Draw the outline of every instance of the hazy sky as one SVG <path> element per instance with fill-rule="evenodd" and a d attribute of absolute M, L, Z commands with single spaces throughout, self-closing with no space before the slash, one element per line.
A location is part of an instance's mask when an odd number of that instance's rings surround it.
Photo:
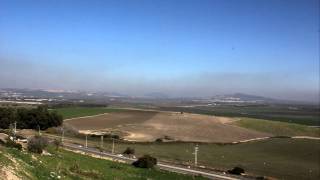
<path fill-rule="evenodd" d="M 90 0 L 41 0 L 37 1 L 25 0 L 0 0 L 0 87 L 88 90 L 100 90 L 137 95 L 142 95 L 149 92 L 161 92 L 173 96 L 206 96 L 239 92 L 288 99 L 312 101 L 319 101 L 319 0 L 313 0 L 184 0 L 130 0 L 126 1 Z"/>

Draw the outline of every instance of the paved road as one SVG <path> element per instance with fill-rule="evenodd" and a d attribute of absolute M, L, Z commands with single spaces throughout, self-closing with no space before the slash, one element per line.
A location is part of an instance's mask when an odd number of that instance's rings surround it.
<path fill-rule="evenodd" d="M 225 180 L 239 180 L 239 178 L 232 177 L 221 174 L 217 174 L 205 172 L 197 170 L 190 169 L 179 167 L 161 163 L 158 163 L 157 165 L 160 169 L 179 173 L 197 175 L 201 175 L 208 178 L 212 179 Z M 64 147 L 69 149 L 76 150 L 102 156 L 112 158 L 116 160 L 119 160 L 124 161 L 127 163 L 131 163 L 135 161 L 137 160 L 133 158 L 124 157 L 121 157 L 117 155 L 111 154 L 112 153 L 101 152 L 93 148 L 88 147 L 88 148 L 83 147 L 78 145 L 70 144 L 64 144 Z"/>

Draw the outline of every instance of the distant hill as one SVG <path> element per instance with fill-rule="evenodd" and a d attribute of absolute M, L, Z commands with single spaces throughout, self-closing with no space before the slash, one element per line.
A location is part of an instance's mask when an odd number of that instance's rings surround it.
<path fill-rule="evenodd" d="M 148 98 L 163 99 L 167 99 L 170 97 L 168 95 L 160 92 L 153 92 L 143 95 Z"/>
<path fill-rule="evenodd" d="M 222 95 L 218 95 L 211 98 L 211 99 L 215 101 L 226 102 L 268 102 L 273 103 L 278 102 L 282 102 L 282 100 L 275 99 L 261 96 L 245 94 L 243 93 L 234 93 L 236 94 Z"/>
<path fill-rule="evenodd" d="M 240 93 L 235 93 L 237 94 L 233 94 L 232 97 L 237 98 L 241 99 L 239 100 L 248 101 L 278 101 L 275 99 L 269 98 L 267 97 L 252 95 Z"/>

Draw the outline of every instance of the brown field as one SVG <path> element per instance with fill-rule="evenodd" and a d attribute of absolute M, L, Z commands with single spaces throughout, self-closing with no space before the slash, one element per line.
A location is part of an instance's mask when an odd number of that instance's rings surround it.
<path fill-rule="evenodd" d="M 77 118 L 66 121 L 65 123 L 72 126 L 81 131 L 95 132 L 98 131 L 104 132 L 115 131 L 123 132 L 125 140 L 136 141 L 153 141 L 158 138 L 161 138 L 165 136 L 169 136 L 175 140 L 183 141 L 206 142 L 232 142 L 269 136 L 268 134 L 242 128 L 231 124 L 235 119 L 223 117 L 219 117 L 186 113 L 182 114 L 175 112 L 162 112 L 152 111 L 132 110 L 128 110 L 123 112 L 114 112 L 98 116 L 83 118 Z"/>

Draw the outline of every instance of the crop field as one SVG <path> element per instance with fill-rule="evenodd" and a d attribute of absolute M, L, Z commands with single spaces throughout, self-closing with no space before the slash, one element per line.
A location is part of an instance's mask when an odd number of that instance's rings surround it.
<path fill-rule="evenodd" d="M 281 179 L 318 179 L 320 175 L 320 168 L 319 164 L 320 152 L 320 140 L 306 140 L 296 139 L 278 138 L 268 140 L 245 143 L 233 145 L 226 145 L 208 144 L 204 143 L 199 145 L 198 161 L 200 165 L 208 166 L 226 170 L 238 166 L 243 167 L 249 173 L 274 177 Z M 117 144 L 116 149 L 120 154 L 128 146 L 135 148 L 136 152 L 138 155 L 146 153 L 151 154 L 159 158 L 179 162 L 191 163 L 194 162 L 194 155 L 192 154 L 194 151 L 195 143 L 154 143 L 150 144 Z M 109 143 L 107 149 L 111 150 L 111 144 Z"/>
<path fill-rule="evenodd" d="M 320 126 L 320 111 L 319 106 L 313 105 L 254 105 L 256 106 L 248 105 L 233 105 L 222 104 L 215 106 L 203 106 L 187 108 L 188 107 L 159 107 L 159 110 L 172 111 L 176 111 L 180 112 L 180 111 L 199 114 L 203 114 L 219 116 L 236 117 L 246 117 L 276 121 L 292 123 L 314 126 Z"/>
<path fill-rule="evenodd" d="M 91 108 L 85 107 L 68 107 L 66 108 L 61 108 L 51 109 L 52 111 L 56 111 L 63 116 L 64 119 L 74 118 L 76 117 L 89 116 L 106 113 L 111 112 L 121 111 L 122 110 L 109 108 L 103 107 L 89 107 Z"/>
<path fill-rule="evenodd" d="M 128 147 L 134 148 L 136 156 L 140 156 L 146 154 L 150 154 L 162 161 L 166 161 L 176 163 L 180 163 L 193 166 L 194 160 L 194 156 L 193 154 L 195 145 L 198 144 L 199 147 L 198 160 L 199 165 L 213 168 L 221 170 L 227 170 L 237 166 L 244 168 L 246 172 L 253 175 L 266 176 L 282 179 L 294 180 L 307 179 L 319 179 L 320 173 L 320 167 L 319 163 L 320 153 L 320 141 L 317 140 L 282 138 L 272 138 L 272 139 L 236 144 L 195 143 L 179 142 L 155 143 L 124 142 L 120 141 L 115 141 L 115 153 L 122 153 Z M 106 140 L 103 147 L 105 151 L 111 152 L 113 142 Z M 99 140 L 89 139 L 89 146 L 96 147 L 100 146 Z M 72 138 L 72 141 L 84 145 L 84 139 Z"/>
<path fill-rule="evenodd" d="M 0 179 L 4 178 L 7 179 L 36 179 L 40 180 L 45 179 L 119 179 L 132 179 L 136 180 L 151 179 L 159 180 L 166 179 L 188 180 L 201 179 L 206 179 L 201 177 L 195 177 L 154 169 L 147 169 L 135 168 L 131 165 L 114 162 L 107 160 L 99 159 L 89 156 L 83 155 L 68 151 L 62 150 L 56 151 L 53 147 L 48 149 L 51 155 L 43 155 L 33 154 L 16 150 L 16 149 L 7 148 L 0 146 Z"/>
<path fill-rule="evenodd" d="M 259 119 L 249 118 L 245 118 L 241 117 L 243 118 L 239 118 L 239 120 L 232 123 L 242 127 L 255 130 L 262 132 L 269 133 L 275 136 L 303 136 L 320 137 L 320 128 L 314 127 L 310 127 L 308 126 L 291 123 L 272 121 Z"/>
<path fill-rule="evenodd" d="M 204 115 L 185 113 L 152 111 L 136 110 L 124 110 L 116 112 L 112 112 L 98 116 L 73 119 L 63 122 L 81 131 L 95 132 L 99 131 L 102 132 L 119 131 L 124 134 L 124 139 L 132 141 L 154 141 L 159 138 L 166 137 L 172 140 L 198 142 L 231 142 L 269 136 L 269 133 L 260 132 L 244 128 L 230 124 L 235 120 L 230 118 L 210 116 Z"/>
<path fill-rule="evenodd" d="M 121 153 L 128 147 L 134 148 L 137 156 L 145 154 L 150 154 L 161 160 L 176 163 L 182 163 L 188 165 L 192 165 L 194 161 L 194 156 L 193 154 L 195 145 L 199 144 L 199 150 L 198 159 L 199 165 L 224 170 L 230 169 L 236 166 L 242 167 L 250 174 L 273 177 L 281 179 L 319 179 L 320 173 L 319 161 L 320 157 L 320 141 L 309 139 L 275 138 L 236 144 L 211 143 L 214 142 L 231 142 L 246 139 L 269 136 L 306 136 L 319 137 L 319 128 L 311 127 L 299 124 L 242 117 L 235 117 L 231 118 L 197 114 L 173 112 L 134 110 L 122 110 L 92 117 L 74 119 L 64 122 L 83 130 L 119 130 L 127 133 L 126 140 L 132 140 L 132 142 L 128 141 L 115 141 L 115 153 Z M 152 142 L 148 142 L 164 136 L 168 136 L 176 140 L 188 142 L 164 142 L 160 143 Z M 89 145 L 95 147 L 100 146 L 99 142 L 97 138 L 89 137 Z M 104 148 L 105 151 L 111 151 L 112 145 L 110 139 L 105 139 Z M 84 139 L 77 139 L 79 144 L 84 144 Z"/>

